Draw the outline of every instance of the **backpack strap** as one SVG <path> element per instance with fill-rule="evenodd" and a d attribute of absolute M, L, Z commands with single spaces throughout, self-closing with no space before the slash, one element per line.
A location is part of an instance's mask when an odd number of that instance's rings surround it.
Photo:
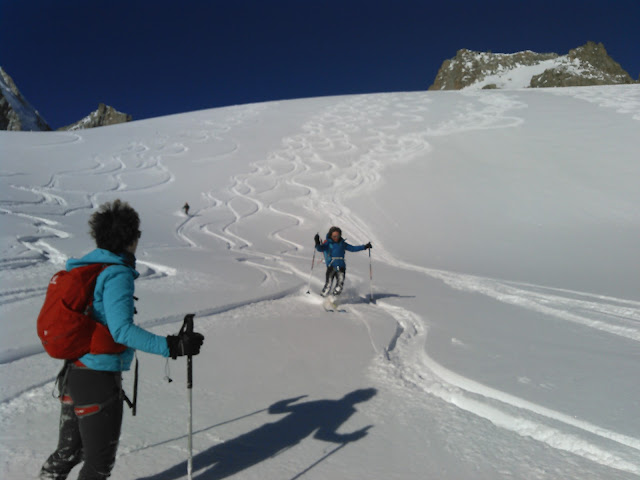
<path fill-rule="evenodd" d="M 105 264 L 107 263 L 103 264 L 102 265 L 101 269 L 100 269 L 92 280 L 94 285 L 94 292 L 86 309 L 87 312 L 91 312 L 93 307 L 93 302 L 95 294 L 95 287 L 97 283 L 97 280 L 100 275 L 105 270 L 110 266 L 114 265 L 118 265 L 116 264 Z"/>
<path fill-rule="evenodd" d="M 133 401 L 129 399 L 123 389 L 121 387 L 121 394 L 124 400 L 132 411 L 132 416 L 136 416 L 137 410 L 137 402 L 138 380 L 138 368 L 139 362 L 138 362 L 137 353 L 135 356 L 134 378 L 133 395 Z"/>
<path fill-rule="evenodd" d="M 74 360 L 65 360 L 62 368 L 59 372 L 56 378 L 52 392 L 52 396 L 62 401 L 66 400 L 65 399 L 65 390 L 70 366 Z M 58 394 L 56 396 L 55 392 L 56 386 L 58 390 Z"/>

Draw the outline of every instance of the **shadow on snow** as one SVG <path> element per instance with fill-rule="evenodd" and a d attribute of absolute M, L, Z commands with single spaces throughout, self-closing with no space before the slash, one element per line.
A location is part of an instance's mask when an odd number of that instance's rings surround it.
<path fill-rule="evenodd" d="M 338 302 L 340 305 L 359 304 L 368 304 L 370 303 L 375 304 L 379 300 L 389 298 L 415 298 L 415 296 L 402 295 L 390 293 L 377 293 L 373 294 L 373 299 L 369 295 L 363 296 L 359 295 L 355 293 L 345 292 L 346 293 L 343 297 L 339 298 Z"/>
<path fill-rule="evenodd" d="M 354 390 L 338 400 L 321 400 L 298 403 L 304 396 L 279 401 L 269 407 L 268 412 L 272 414 L 289 414 L 277 421 L 265 424 L 252 431 L 211 447 L 193 456 L 193 471 L 198 473 L 193 478 L 204 480 L 212 480 L 225 478 L 274 457 L 295 446 L 315 432 L 312 438 L 338 444 L 338 447 L 296 475 L 292 480 L 298 478 L 347 444 L 362 439 L 372 426 L 368 426 L 350 433 L 342 434 L 336 432 L 356 411 L 355 404 L 370 400 L 377 394 L 377 390 L 373 388 Z M 184 477 L 187 471 L 187 462 L 185 461 L 159 473 L 138 480 L 169 480 Z"/>

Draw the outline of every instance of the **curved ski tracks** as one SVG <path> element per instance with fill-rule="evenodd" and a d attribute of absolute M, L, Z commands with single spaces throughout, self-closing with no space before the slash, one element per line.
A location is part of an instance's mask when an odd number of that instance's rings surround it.
<path fill-rule="evenodd" d="M 235 233 L 238 225 L 266 211 L 282 215 L 290 219 L 290 226 L 273 231 L 268 235 L 283 242 L 285 247 L 280 262 L 299 275 L 303 275 L 287 259 L 300 258 L 301 245 L 285 238 L 287 230 L 303 225 L 300 206 L 311 219 L 318 210 L 329 212 L 330 223 L 344 224 L 357 241 L 376 238 L 362 221 L 344 205 L 344 199 L 374 187 L 381 177 L 381 171 L 393 161 L 408 161 L 430 148 L 426 139 L 428 135 L 442 135 L 472 129 L 513 127 L 523 122 L 510 112 L 527 106 L 514 96 L 500 95 L 485 97 L 469 94 L 479 104 L 462 106 L 453 119 L 425 132 L 394 134 L 403 121 L 423 122 L 422 111 L 395 112 L 396 123 L 376 126 L 375 121 L 386 109 L 401 106 L 393 95 L 376 97 L 375 101 L 363 101 L 363 97 L 346 100 L 334 106 L 302 127 L 303 133 L 283 139 L 283 149 L 272 153 L 265 162 L 258 163 L 252 174 L 235 176 L 231 189 L 235 199 L 242 199 L 251 207 L 241 214 L 229 201 L 226 205 L 234 214 L 234 221 L 224 227 L 221 235 L 227 238 L 231 249 L 250 250 L 254 242 Z M 640 475 L 640 440 L 620 434 L 485 386 L 449 371 L 432 360 L 424 349 L 428 324 L 418 314 L 380 301 L 379 306 L 398 322 L 398 333 L 385 355 L 378 355 L 374 368 L 376 380 L 384 372 L 388 382 L 400 388 L 418 389 L 492 422 L 496 426 L 585 458 L 605 466 Z M 399 261 L 376 241 L 376 259 L 399 268 L 417 271 L 442 281 L 453 288 L 482 294 L 497 300 L 634 340 L 640 341 L 640 303 L 620 299 L 429 269 Z M 366 151 L 349 141 L 349 132 L 361 132 L 367 128 L 371 143 Z M 291 208 L 293 200 L 268 202 L 268 192 L 290 190 L 297 208 Z M 365 318 L 366 306 L 352 306 L 353 313 L 363 321 L 370 334 Z M 264 253 L 252 252 L 259 257 L 268 258 Z"/>
<path fill-rule="evenodd" d="M 307 273 L 295 266 L 303 256 L 304 246 L 287 237 L 287 233 L 303 226 L 307 217 L 319 223 L 318 211 L 328 212 L 329 223 L 340 223 L 346 226 L 356 242 L 371 239 L 376 245 L 376 259 L 398 268 L 416 271 L 441 280 L 453 288 L 482 294 L 503 302 L 552 315 L 560 319 L 640 341 L 640 303 L 620 299 L 446 272 L 403 263 L 387 251 L 359 218 L 344 205 L 344 199 L 375 187 L 381 178 L 381 171 L 391 163 L 409 161 L 429 149 L 428 136 L 481 128 L 502 128 L 519 125 L 522 121 L 511 112 L 526 107 L 515 95 L 502 94 L 485 97 L 471 92 L 475 105 L 462 103 L 451 119 L 427 130 L 406 128 L 407 123 L 423 124 L 429 101 L 405 105 L 400 94 L 345 98 L 302 126 L 302 132 L 283 139 L 281 149 L 270 153 L 264 161 L 255 163 L 253 172 L 234 176 L 224 198 L 216 192 L 203 192 L 210 209 L 227 209 L 232 219 L 223 225 L 201 224 L 197 226 L 200 231 L 225 242 L 231 251 L 252 258 L 243 260 L 263 272 L 266 281 L 277 281 L 277 274 L 284 272 L 306 278 Z M 399 391 L 421 391 L 488 420 L 496 426 L 613 468 L 640 475 L 640 441 L 608 430 L 485 386 L 447 370 L 432 360 L 424 349 L 429 323 L 416 313 L 384 302 L 377 302 L 398 323 L 397 334 L 383 354 L 377 355 L 372 368 L 373 375 Z M 178 155 L 187 148 L 176 145 L 152 156 L 145 145 L 130 145 L 126 151 L 105 161 L 95 157 L 95 165 L 83 173 L 103 178 L 105 187 L 100 193 L 64 191 L 86 197 L 70 206 L 58 189 L 61 182 L 82 172 L 58 172 L 46 185 L 30 190 L 40 198 L 37 203 L 51 207 L 61 215 L 67 215 L 76 210 L 94 208 L 102 192 L 160 188 L 174 180 L 171 172 L 162 165 L 162 155 Z M 27 213 L 34 202 L 16 202 L 5 206 L 0 212 L 8 215 L 29 216 L 39 234 L 19 240 L 36 256 L 0 259 L 0 270 L 29 267 L 51 259 L 64 260 L 64 256 L 46 243 L 46 238 L 65 236 L 55 221 Z M 260 242 L 240 232 L 243 225 L 266 215 L 275 215 L 285 222 L 267 236 L 283 245 L 279 252 L 262 252 L 253 247 Z M 124 174 L 133 171 L 152 172 L 156 180 L 150 185 L 128 187 Z M 0 303 L 23 300 L 39 291 L 0 291 Z M 186 139 L 204 142 L 226 127 L 205 125 L 202 132 L 195 132 Z M 190 217 L 178 226 L 176 233 L 191 247 L 198 247 L 197 242 L 189 238 L 185 225 L 196 220 Z M 350 133 L 367 131 L 367 145 L 355 145 L 350 139 Z M 354 313 L 369 330 L 366 320 L 366 305 L 353 305 Z M 171 276 L 171 270 L 149 263 L 149 271 Z M 388 110 L 393 110 L 391 123 L 379 121 Z M 158 320 L 163 323 L 177 320 L 172 318 Z M 256 111 L 243 111 L 249 118 Z M 8 398 L 1 405 L 7 407 Z"/>
<path fill-rule="evenodd" d="M 173 142 L 166 136 L 156 138 L 147 144 L 140 141 L 133 141 L 109 155 L 93 155 L 89 167 L 56 171 L 42 186 L 22 186 L 13 179 L 20 180 L 21 174 L 9 173 L 0 175 L 7 188 L 32 194 L 36 200 L 0 200 L 0 214 L 20 218 L 35 229 L 35 234 L 19 236 L 16 241 L 25 249 L 14 257 L 0 258 L 0 274 L 6 274 L 17 269 L 43 270 L 41 277 L 49 277 L 54 270 L 63 267 L 69 257 L 53 246 L 49 240 L 69 238 L 71 234 L 64 231 L 63 219 L 81 210 L 93 210 L 99 206 L 103 195 L 116 192 L 129 193 L 134 192 L 151 193 L 164 188 L 175 180 L 174 174 L 163 164 L 163 159 L 182 155 L 189 151 L 189 147 L 179 142 Z M 195 142 L 226 142 L 227 148 L 217 156 L 227 156 L 239 148 L 235 143 L 230 144 L 221 136 L 236 126 L 250 121 L 266 107 L 260 104 L 230 108 L 227 117 L 219 123 L 206 118 L 201 121 L 202 130 L 184 132 L 177 135 L 187 140 Z M 42 296 L 47 286 L 0 289 L 0 307 Z M 175 268 L 139 259 L 140 281 L 148 281 L 176 275 Z M 0 354 L 0 365 L 22 360 L 44 352 L 40 344 L 34 344 L 6 350 Z M 39 145 L 35 148 L 84 143 L 83 137 L 77 133 L 55 135 L 56 142 Z M 186 226 L 193 217 L 189 217 L 177 227 L 176 234 L 192 247 L 198 246 L 186 233 Z M 210 208 L 219 208 L 220 202 L 209 192 L 204 192 Z M 247 300 L 228 308 L 236 308 L 265 298 Z M 147 322 L 146 326 L 167 323 L 161 319 Z M 269 279 L 273 275 L 265 268 L 256 264 Z M 181 320 L 172 318 L 176 322 Z"/>

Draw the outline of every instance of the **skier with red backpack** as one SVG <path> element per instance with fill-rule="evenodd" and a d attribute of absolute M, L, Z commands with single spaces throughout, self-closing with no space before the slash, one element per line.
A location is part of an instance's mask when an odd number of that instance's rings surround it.
<path fill-rule="evenodd" d="M 199 354 L 204 338 L 201 334 L 186 330 L 167 337 L 156 335 L 134 324 L 134 281 L 139 275 L 135 268 L 135 254 L 140 236 L 140 220 L 136 211 L 127 203 L 117 200 L 102 205 L 89 222 L 97 248 L 82 258 L 68 260 L 66 271 L 58 272 L 51 280 L 43 308 L 38 319 L 38 333 L 48 353 L 56 358 L 67 359 L 57 381 L 62 403 L 58 447 L 42 466 L 40 479 L 65 480 L 72 468 L 83 460 L 83 466 L 78 476 L 79 480 L 105 479 L 109 477 L 115 461 L 121 426 L 125 396 L 122 389 L 121 371 L 129 370 L 136 350 L 174 358 Z M 88 297 L 88 305 L 79 305 L 85 302 L 84 296 Z"/>

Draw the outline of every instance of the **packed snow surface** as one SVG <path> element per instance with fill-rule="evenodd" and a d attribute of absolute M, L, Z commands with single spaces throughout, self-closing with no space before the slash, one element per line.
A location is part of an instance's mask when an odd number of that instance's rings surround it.
<path fill-rule="evenodd" d="M 214 109 L 79 132 L 0 132 L 0 329 L 0 455 L 2 478 L 33 478 L 56 444 L 59 406 L 51 394 L 60 363 L 43 354 L 34 327 L 49 278 L 71 258 L 93 249 L 86 220 L 99 204 L 119 197 L 140 211 L 143 232 L 138 252 L 137 323 L 161 335 L 176 333 L 185 313 L 196 312 L 196 329 L 207 337 L 201 354 L 194 358 L 194 478 L 291 479 L 631 479 L 640 477 L 640 274 L 640 161 L 640 86 L 565 89 L 404 93 L 310 99 Z M 172 361 L 139 352 L 141 367 L 138 416 L 126 415 L 113 479 L 186 479 L 188 409 L 184 359 Z M 325 269 L 318 253 L 311 273 L 314 233 L 322 235 L 336 224 L 351 244 L 374 243 L 372 252 L 349 253 L 346 287 L 337 313 L 325 313 L 319 296 Z M 133 375 L 127 371 L 123 381 L 130 392 Z M 192 207 L 188 217 L 180 209 L 187 200 Z"/>

